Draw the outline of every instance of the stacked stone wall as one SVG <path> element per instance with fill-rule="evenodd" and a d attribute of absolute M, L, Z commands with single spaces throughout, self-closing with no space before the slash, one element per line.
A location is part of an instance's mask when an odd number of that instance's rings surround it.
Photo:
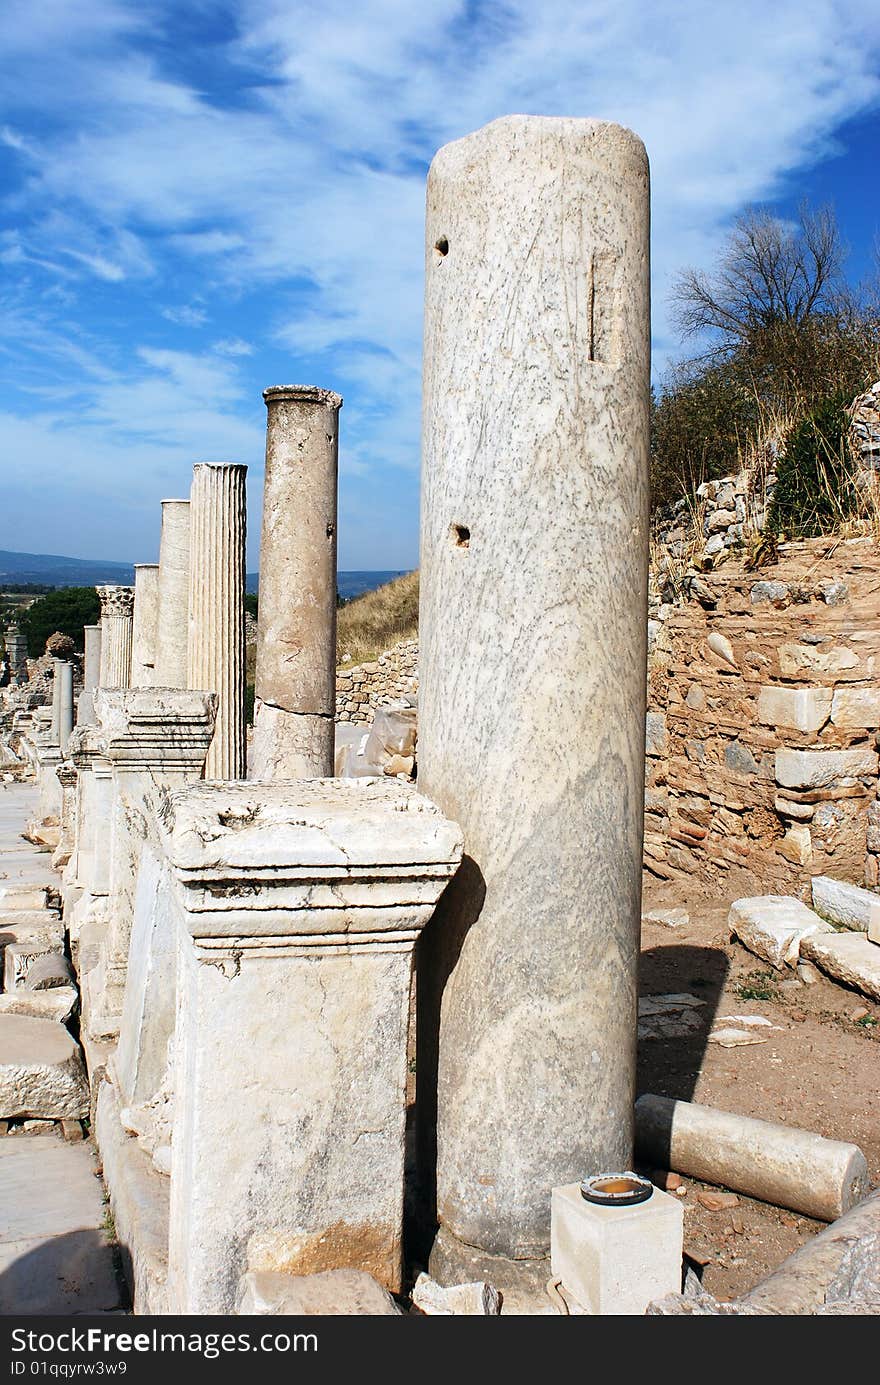
<path fill-rule="evenodd" d="M 338 667 L 336 673 L 336 713 L 338 721 L 371 723 L 376 708 L 401 701 L 414 700 L 418 689 L 418 640 L 403 641 L 381 655 L 374 661 L 351 667 Z"/>
<path fill-rule="evenodd" d="M 668 609 L 664 621 L 654 623 L 649 675 L 646 777 L 645 869 L 662 879 L 687 879 L 709 891 L 723 889 L 725 877 L 745 869 L 768 889 L 801 894 L 813 874 L 827 874 L 877 886 L 880 848 L 880 813 L 876 804 L 880 715 L 880 554 L 873 539 L 817 540 L 783 545 L 772 569 L 749 573 L 738 560 L 702 577 L 699 598 Z"/>

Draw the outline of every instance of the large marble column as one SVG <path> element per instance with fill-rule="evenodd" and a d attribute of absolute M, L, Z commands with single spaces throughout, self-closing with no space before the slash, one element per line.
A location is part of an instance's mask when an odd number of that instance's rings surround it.
<path fill-rule="evenodd" d="M 465 858 L 423 939 L 418 1080 L 423 1144 L 430 1158 L 433 1046 L 439 1045 L 436 1132 L 438 1236 L 430 1264 L 443 1278 L 479 1278 L 479 1256 L 531 1261 L 537 1278 L 549 1246 L 550 1190 L 593 1173 L 630 1166 L 632 1147 L 644 764 L 649 401 L 649 178 L 645 149 L 632 132 L 600 121 L 512 115 L 440 150 L 428 174 L 421 554 L 419 788 L 464 829 Z"/>
<path fill-rule="evenodd" d="M 265 780 L 332 776 L 334 771 L 335 725 L 337 488 L 338 414 L 342 401 L 338 394 L 312 386 L 275 386 L 264 391 L 268 417 L 261 548 L 252 779 Z"/>
<path fill-rule="evenodd" d="M 61 690 L 60 668 L 63 661 L 61 658 L 53 656 L 52 701 L 51 705 L 52 709 L 50 743 L 56 746 L 60 745 Z"/>
<path fill-rule="evenodd" d="M 155 666 L 155 686 L 186 688 L 190 569 L 190 501 L 182 499 L 162 500 L 162 511 L 158 590 L 157 636 Z"/>
<path fill-rule="evenodd" d="M 95 587 L 101 603 L 101 624 L 102 628 L 100 682 L 100 687 L 123 688 L 130 686 L 132 647 L 132 620 L 135 588 L 116 585 L 104 585 Z"/>
<path fill-rule="evenodd" d="M 246 517 L 244 465 L 200 463 L 194 467 L 190 509 L 191 526 L 188 661 L 187 688 L 217 693 L 219 701 L 214 736 L 205 766 L 205 778 L 222 780 L 243 779 L 246 771 L 245 702 L 245 646 L 244 613 Z"/>
<path fill-rule="evenodd" d="M 84 626 L 83 687 L 77 703 L 77 725 L 95 725 L 93 694 L 99 684 L 101 661 L 101 624 Z"/>
<path fill-rule="evenodd" d="M 156 651 L 158 620 L 158 588 L 159 568 L 158 564 L 137 564 L 135 568 L 135 589 L 132 631 L 131 687 L 147 687 L 156 686 Z"/>

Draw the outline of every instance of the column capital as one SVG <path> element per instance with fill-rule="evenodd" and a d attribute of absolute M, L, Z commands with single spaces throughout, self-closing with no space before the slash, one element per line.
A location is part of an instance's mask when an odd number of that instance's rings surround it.
<path fill-rule="evenodd" d="M 134 587 L 108 584 L 95 586 L 101 605 L 101 616 L 131 616 L 133 608 L 135 591 Z"/>
<path fill-rule="evenodd" d="M 267 406 L 282 402 L 312 403 L 338 410 L 343 404 L 343 398 L 333 391 L 313 385 L 297 385 L 278 385 L 267 387 L 263 392 L 263 398 Z"/>

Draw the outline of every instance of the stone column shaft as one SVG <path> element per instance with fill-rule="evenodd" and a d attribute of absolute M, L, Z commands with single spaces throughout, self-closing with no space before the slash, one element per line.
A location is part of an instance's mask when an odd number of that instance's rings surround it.
<path fill-rule="evenodd" d="M 73 681 L 74 668 L 73 663 L 67 660 L 55 660 L 55 674 L 59 687 L 58 714 L 58 743 L 62 752 L 66 752 L 68 740 L 73 729 L 74 721 Z"/>
<path fill-rule="evenodd" d="M 132 617 L 135 588 L 115 585 L 96 586 L 101 605 L 101 664 L 99 686 L 107 688 L 126 688 L 130 685 L 132 654 Z"/>
<path fill-rule="evenodd" d="M 223 780 L 244 779 L 246 767 L 245 710 L 245 645 L 244 610 L 246 521 L 245 488 L 246 465 L 199 463 L 194 468 L 190 513 L 191 524 L 188 662 L 187 688 L 218 693 L 217 726 L 205 766 L 205 778 Z"/>
<path fill-rule="evenodd" d="M 308 386 L 277 386 L 263 391 L 268 413 L 260 572 L 252 778 L 261 780 L 333 776 L 335 729 L 337 487 L 338 413 L 343 400 L 331 391 Z"/>
<path fill-rule="evenodd" d="M 84 646 L 83 688 L 77 703 L 77 723 L 81 725 L 95 725 L 93 694 L 99 684 L 101 660 L 101 624 L 84 626 Z"/>
<path fill-rule="evenodd" d="M 619 126 L 588 120 L 511 116 L 440 150 L 428 178 L 421 555 L 419 788 L 464 829 L 465 860 L 422 940 L 418 1097 L 430 1127 L 431 1045 L 440 1029 L 436 1129 L 438 1238 L 431 1263 L 443 1277 L 483 1278 L 465 1267 L 471 1249 L 516 1260 L 547 1255 L 551 1188 L 630 1163 L 632 1148 L 644 767 L 649 387 L 648 165 L 641 141 Z"/>
<path fill-rule="evenodd" d="M 170 499 L 162 501 L 162 512 L 158 591 L 158 603 L 155 686 L 185 688 L 187 684 L 187 655 L 189 612 L 190 557 L 190 501 L 183 499 Z"/>
<path fill-rule="evenodd" d="M 63 661 L 59 658 L 53 656 L 52 706 L 50 743 L 54 745 L 60 745 L 61 692 L 60 668 Z"/>
<path fill-rule="evenodd" d="M 132 632 L 131 687 L 156 687 L 156 653 L 158 614 L 158 588 L 159 566 L 151 564 L 137 564 L 135 568 L 135 591 Z"/>

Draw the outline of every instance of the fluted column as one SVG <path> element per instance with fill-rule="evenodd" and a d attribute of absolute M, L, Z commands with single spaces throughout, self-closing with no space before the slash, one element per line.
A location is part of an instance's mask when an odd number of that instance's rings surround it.
<path fill-rule="evenodd" d="M 187 685 L 187 660 L 190 566 L 190 501 L 183 499 L 162 500 L 162 512 L 158 588 L 158 606 L 155 669 L 155 686 L 184 689 Z"/>
<path fill-rule="evenodd" d="M 85 647 L 83 669 L 83 687 L 77 703 L 77 725 L 94 725 L 96 720 L 94 711 L 93 694 L 99 684 L 101 661 L 102 627 L 98 624 L 84 626 L 84 643 Z"/>
<path fill-rule="evenodd" d="M 252 778 L 262 780 L 333 776 L 335 728 L 337 490 L 338 414 L 342 401 L 338 394 L 312 386 L 275 386 L 263 392 L 268 412 L 259 594 L 259 606 Z"/>
<path fill-rule="evenodd" d="M 101 603 L 101 623 L 102 629 L 100 678 L 99 683 L 100 687 L 123 688 L 130 686 L 132 651 L 132 620 L 135 588 L 113 585 L 95 587 Z"/>
<path fill-rule="evenodd" d="M 132 636 L 131 687 L 147 687 L 156 686 L 156 673 L 155 666 L 158 611 L 158 582 L 159 568 L 157 564 L 137 564 L 135 568 L 135 589 Z"/>
<path fill-rule="evenodd" d="M 204 769 L 206 779 L 233 780 L 245 777 L 246 757 L 244 702 L 245 680 L 245 645 L 244 612 L 246 513 L 245 494 L 246 465 L 201 463 L 195 465 L 190 501 L 190 575 L 188 659 L 187 688 L 217 693 L 219 701 L 215 731 Z"/>

